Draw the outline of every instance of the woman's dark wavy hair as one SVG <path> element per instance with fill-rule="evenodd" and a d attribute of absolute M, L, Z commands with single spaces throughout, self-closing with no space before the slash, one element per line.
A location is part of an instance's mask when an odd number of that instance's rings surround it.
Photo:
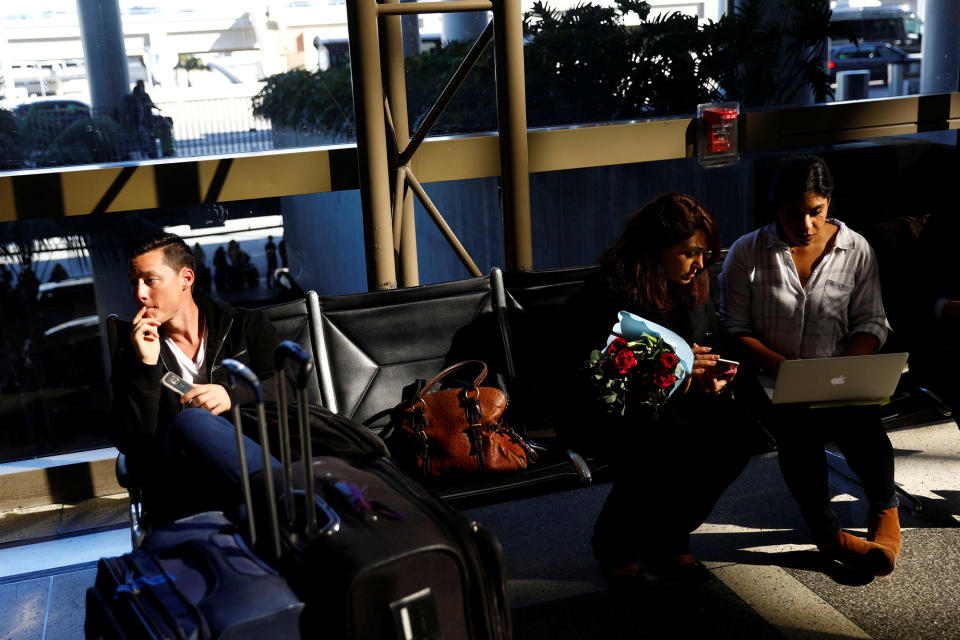
<path fill-rule="evenodd" d="M 783 158 L 778 163 L 775 169 L 768 198 L 774 212 L 782 205 L 811 192 L 825 198 L 829 201 L 832 197 L 834 186 L 832 175 L 826 163 L 821 157 L 814 155 L 795 155 Z"/>
<path fill-rule="evenodd" d="M 678 304 L 671 292 L 660 258 L 660 252 L 686 240 L 698 231 L 703 231 L 707 239 L 707 250 L 712 250 L 714 257 L 719 256 L 720 238 L 715 220 L 706 208 L 693 197 L 677 193 L 666 193 L 645 205 L 627 218 L 624 231 L 613 245 L 601 253 L 598 259 L 601 273 L 611 289 L 623 295 L 629 303 L 654 312 L 667 312 Z M 709 296 L 709 273 L 705 267 L 695 277 L 687 290 L 686 302 L 695 305 L 703 304 Z"/>

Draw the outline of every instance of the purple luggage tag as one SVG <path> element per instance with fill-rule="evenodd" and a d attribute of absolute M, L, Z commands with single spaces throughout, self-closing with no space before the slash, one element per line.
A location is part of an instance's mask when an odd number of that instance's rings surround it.
<path fill-rule="evenodd" d="M 364 489 L 353 483 L 341 481 L 333 481 L 329 484 L 339 494 L 354 513 L 367 513 L 372 512 L 376 514 L 399 520 L 405 518 L 404 514 L 399 513 L 391 509 L 379 501 L 368 501 L 365 495 Z"/>

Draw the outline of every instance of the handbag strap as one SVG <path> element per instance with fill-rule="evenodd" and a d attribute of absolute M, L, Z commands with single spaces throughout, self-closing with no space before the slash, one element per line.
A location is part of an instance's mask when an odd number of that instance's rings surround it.
<path fill-rule="evenodd" d="M 479 360 L 465 360 L 448 366 L 427 382 L 417 395 L 410 399 L 409 403 L 414 406 L 421 401 L 430 391 L 434 386 L 447 376 L 459 370 L 472 365 L 480 365 L 482 368 L 480 373 L 475 379 L 472 385 L 474 389 L 478 388 L 481 383 L 486 379 L 488 371 L 486 363 Z"/>

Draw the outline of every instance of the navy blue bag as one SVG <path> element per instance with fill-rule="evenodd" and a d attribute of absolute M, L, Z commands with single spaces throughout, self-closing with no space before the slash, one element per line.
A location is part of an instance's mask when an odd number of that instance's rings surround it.
<path fill-rule="evenodd" d="M 303 606 L 290 590 L 283 578 L 250 551 L 236 526 L 217 512 L 205 512 L 175 522 L 148 535 L 141 547 L 123 556 L 100 559 L 95 584 L 87 591 L 87 614 L 85 629 L 87 638 L 164 638 L 187 639 L 226 638 L 300 637 L 299 623 Z"/>

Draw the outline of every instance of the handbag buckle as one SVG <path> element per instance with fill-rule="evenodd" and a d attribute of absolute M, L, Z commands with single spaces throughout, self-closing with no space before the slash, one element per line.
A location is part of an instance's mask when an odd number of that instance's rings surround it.
<path fill-rule="evenodd" d="M 469 388 L 464 386 L 458 393 L 458 398 L 465 412 L 466 421 L 471 427 L 480 425 L 483 415 L 479 400 L 480 394 L 478 387 Z"/>
<path fill-rule="evenodd" d="M 426 431 L 425 408 L 425 403 L 421 399 L 412 405 L 411 427 L 419 442 L 422 470 L 425 476 L 429 475 L 431 471 L 431 463 L 429 447 L 429 439 Z"/>
<path fill-rule="evenodd" d="M 469 455 L 473 456 L 477 459 L 478 471 L 486 471 L 487 467 L 483 450 L 483 429 L 481 424 L 477 423 L 469 426 L 464 431 L 470 441 L 470 448 Z"/>
<path fill-rule="evenodd" d="M 470 440 L 471 445 L 469 454 L 477 459 L 478 471 L 486 471 L 486 463 L 483 452 L 483 434 L 482 419 L 483 415 L 479 400 L 480 394 L 479 387 L 463 387 L 458 393 L 458 398 L 464 410 L 468 427 L 464 431 Z"/>

